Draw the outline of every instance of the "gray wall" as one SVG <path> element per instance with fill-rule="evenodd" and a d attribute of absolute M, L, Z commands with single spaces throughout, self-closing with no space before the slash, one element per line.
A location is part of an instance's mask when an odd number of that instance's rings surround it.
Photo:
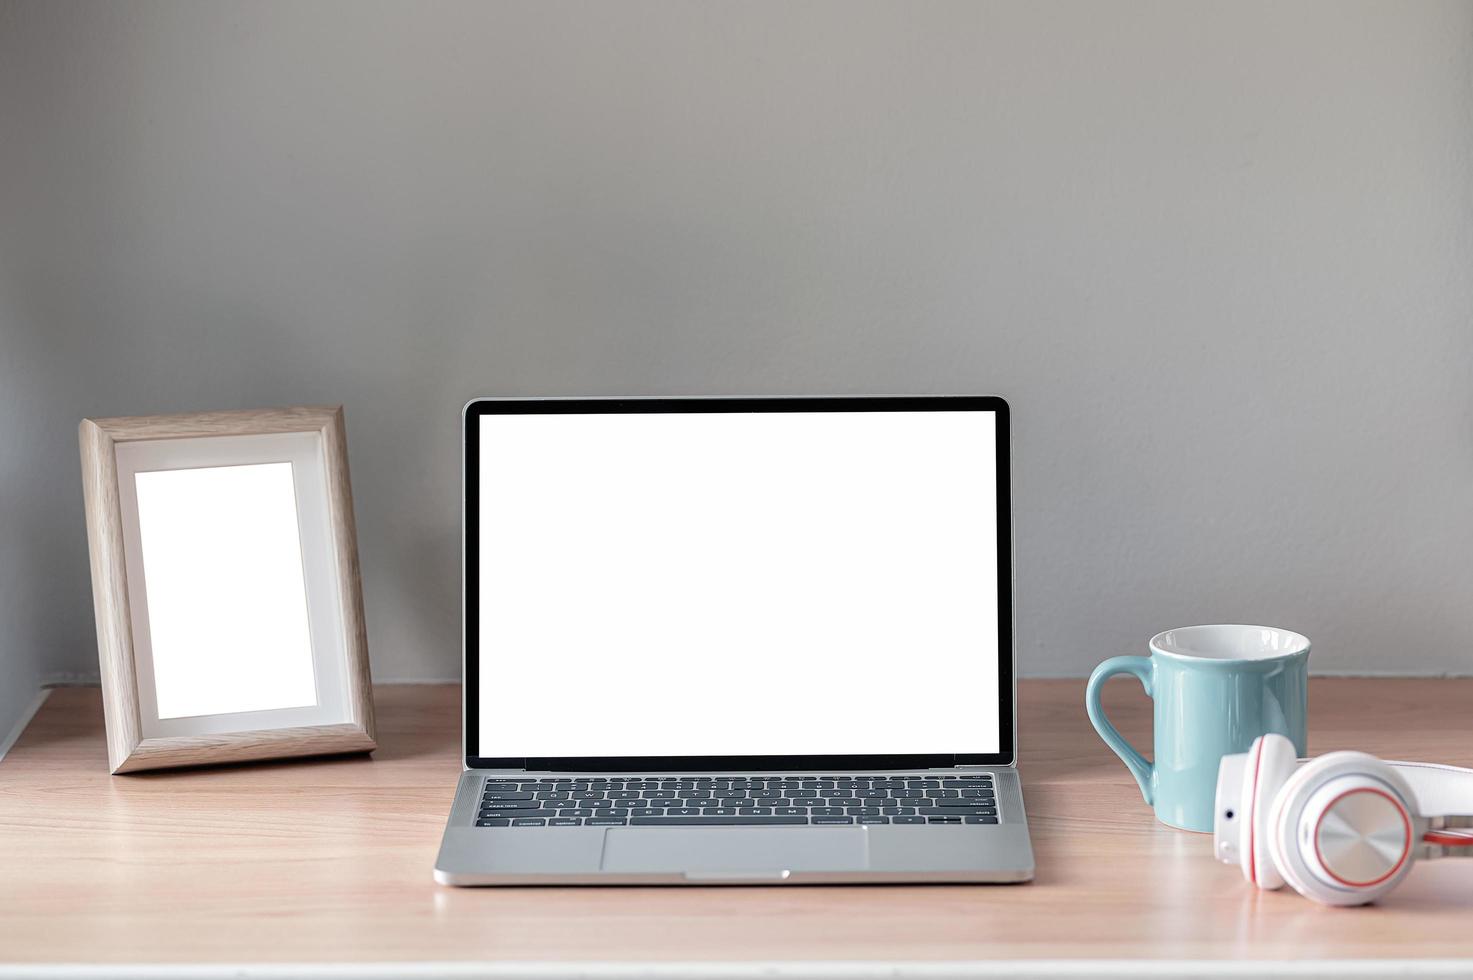
<path fill-rule="evenodd" d="M 380 679 L 447 679 L 458 673 L 457 408 L 472 393 L 1001 392 L 1015 405 L 1020 660 L 1028 675 L 1078 675 L 1167 625 L 1260 620 L 1309 632 L 1320 671 L 1437 672 L 1473 670 L 1473 5 L 1462 3 L 672 3 L 0 3 L 0 76 L 3 80 L 0 498 L 0 723 L 36 677 L 95 674 L 74 426 L 81 416 L 341 401 L 347 406 L 374 670 Z"/>

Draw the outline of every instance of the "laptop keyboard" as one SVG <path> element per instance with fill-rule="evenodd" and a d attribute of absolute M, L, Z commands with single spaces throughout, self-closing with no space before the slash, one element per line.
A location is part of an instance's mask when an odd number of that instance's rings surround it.
<path fill-rule="evenodd" d="M 918 824 L 997 824 L 999 820 L 992 775 L 988 774 L 922 776 L 859 776 L 681 777 L 489 778 L 485 781 L 476 827 L 660 826 Z"/>

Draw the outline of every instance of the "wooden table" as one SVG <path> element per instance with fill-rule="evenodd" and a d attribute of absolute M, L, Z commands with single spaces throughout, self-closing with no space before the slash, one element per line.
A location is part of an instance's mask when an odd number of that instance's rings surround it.
<path fill-rule="evenodd" d="M 370 757 L 109 777 L 97 689 L 56 689 L 0 768 L 0 963 L 571 961 L 633 962 L 880 961 L 923 973 L 919 961 L 1009 961 L 1033 958 L 1140 958 L 1473 957 L 1473 862 L 1441 861 L 1420 867 L 1378 908 L 1338 910 L 1319 907 L 1290 892 L 1258 893 L 1209 855 L 1210 837 L 1171 830 L 1155 822 L 1127 773 L 1089 728 L 1082 705 L 1083 681 L 1024 681 L 1020 696 L 1022 772 L 1037 856 L 1037 882 L 1020 886 L 451 889 L 432 883 L 431 868 L 458 771 L 458 688 L 451 686 L 388 686 L 377 689 L 380 749 Z M 1473 765 L 1473 680 L 1316 679 L 1311 684 L 1312 752 L 1355 747 L 1390 757 Z M 1123 733 L 1148 746 L 1149 707 L 1137 687 L 1111 684 L 1107 702 Z"/>

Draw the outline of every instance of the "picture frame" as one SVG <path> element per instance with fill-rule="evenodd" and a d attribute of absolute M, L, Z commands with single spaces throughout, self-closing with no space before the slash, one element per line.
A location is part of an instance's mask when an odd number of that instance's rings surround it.
<path fill-rule="evenodd" d="M 342 406 L 305 406 L 271 409 L 83 419 L 79 435 L 109 766 L 114 774 L 183 766 L 369 751 L 376 748 L 373 702 Z"/>

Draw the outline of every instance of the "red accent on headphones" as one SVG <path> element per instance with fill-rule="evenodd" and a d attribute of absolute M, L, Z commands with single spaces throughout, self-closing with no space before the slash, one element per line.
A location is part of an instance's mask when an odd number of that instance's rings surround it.
<path fill-rule="evenodd" d="M 1259 738 L 1256 743 L 1252 789 L 1249 800 L 1250 808 L 1245 815 L 1248 819 L 1249 839 L 1248 855 L 1249 867 L 1249 877 L 1252 884 L 1258 885 L 1256 858 L 1256 811 L 1257 807 L 1259 772 L 1264 749 L 1265 739 Z"/>

